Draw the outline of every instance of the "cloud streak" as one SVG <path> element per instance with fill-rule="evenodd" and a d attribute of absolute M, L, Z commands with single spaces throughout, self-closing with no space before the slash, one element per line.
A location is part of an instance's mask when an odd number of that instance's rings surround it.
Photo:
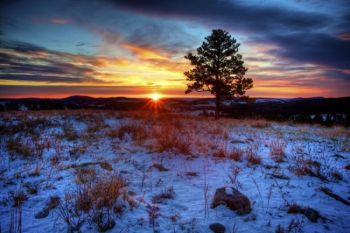
<path fill-rule="evenodd" d="M 336 19 L 328 14 L 319 12 L 278 7 L 279 6 L 264 4 L 254 6 L 237 1 L 207 0 L 191 0 L 193 1 L 181 0 L 170 3 L 168 1 L 156 0 L 147 1 L 137 0 L 108 0 L 114 3 L 118 7 L 122 7 L 130 11 L 162 17 L 168 17 L 190 20 L 204 20 L 204 22 L 209 22 L 209 25 L 222 26 L 231 30 L 251 34 L 250 40 L 258 42 L 271 43 L 279 45 L 281 49 L 275 54 L 297 61 L 321 64 L 338 68 L 350 68 L 350 41 L 343 39 L 331 34 L 322 32 L 327 30 L 338 22 L 339 23 L 349 22 L 349 15 L 343 15 L 336 23 Z M 345 31 L 349 29 L 343 25 L 341 29 Z"/>

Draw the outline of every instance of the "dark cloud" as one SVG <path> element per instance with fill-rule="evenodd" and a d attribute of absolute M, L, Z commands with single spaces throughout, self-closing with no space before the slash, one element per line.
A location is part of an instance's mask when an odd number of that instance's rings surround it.
<path fill-rule="evenodd" d="M 274 52 L 278 55 L 293 59 L 302 62 L 309 62 L 323 65 L 330 66 L 341 69 L 350 69 L 350 41 L 343 40 L 331 35 L 320 33 L 311 33 L 306 36 L 300 33 L 295 34 L 285 35 L 277 35 L 271 36 L 270 40 L 271 39 L 281 47 Z"/>
<path fill-rule="evenodd" d="M 49 75 L 45 75 L 25 74 L 0 74 L 0 79 L 3 80 L 27 81 L 47 82 L 54 83 L 81 83 L 89 81 L 96 83 L 107 83 L 93 78 L 87 77 L 80 77 Z"/>
<path fill-rule="evenodd" d="M 48 82 L 54 83 L 54 82 L 77 83 L 89 82 L 96 83 L 107 83 L 92 76 L 98 72 L 96 72 L 93 66 L 99 64 L 98 58 L 75 55 L 45 49 L 44 47 L 37 46 L 32 44 L 15 41 L 6 41 L 0 40 L 0 79 L 3 80 L 29 81 Z M 74 59 L 79 60 L 84 64 L 77 64 L 73 63 Z"/>
<path fill-rule="evenodd" d="M 274 30 L 285 30 L 283 29 L 293 30 L 321 28 L 327 25 L 331 20 L 327 15 L 313 12 L 306 12 L 283 8 L 272 5 L 252 5 L 243 4 L 238 1 L 214 0 L 182 0 L 174 1 L 152 0 L 147 1 L 139 0 L 109 0 L 121 7 L 143 13 L 151 14 L 170 17 L 182 17 L 190 19 L 201 18 L 212 20 L 216 20 L 234 28 L 246 30 L 251 30 L 255 32 L 264 32 Z"/>
<path fill-rule="evenodd" d="M 153 0 L 148 1 L 136 0 L 110 0 L 119 7 L 141 13 L 165 17 L 175 17 L 196 20 L 200 19 L 204 22 L 212 22 L 210 24 L 222 26 L 231 30 L 247 32 L 251 34 L 256 42 L 272 43 L 276 43 L 281 46 L 281 50 L 275 53 L 298 61 L 321 64 L 338 68 L 350 68 L 350 54 L 349 50 L 350 46 L 350 41 L 346 41 L 336 37 L 329 32 L 329 28 L 337 24 L 337 31 L 347 32 L 348 25 L 344 26 L 349 20 L 349 13 L 332 18 L 329 14 L 312 11 L 304 11 L 286 7 L 284 8 L 273 5 L 263 4 L 253 5 L 244 4 L 238 1 L 214 0 L 194 0 L 190 1 L 186 0 L 171 1 Z"/>
<path fill-rule="evenodd" d="M 42 47 L 29 43 L 17 41 L 10 41 L 0 40 L 0 48 L 4 48 L 26 53 L 33 52 L 45 51 L 47 50 L 43 47 Z"/>
<path fill-rule="evenodd" d="M 155 88 L 147 86 L 81 86 L 77 85 L 71 86 L 63 86 L 57 85 L 43 86 L 17 85 L 15 86 L 11 85 L 0 85 L 0 97 L 16 97 L 14 98 L 31 96 L 40 97 L 57 96 L 61 97 L 65 97 L 75 95 L 103 96 L 123 96 L 138 95 L 141 93 L 147 93 L 151 92 Z M 177 90 L 177 94 L 183 93 L 183 90 Z"/>
<path fill-rule="evenodd" d="M 349 81 L 350 79 L 350 75 L 341 70 L 328 70 L 324 72 L 324 74 L 326 77 L 330 77 L 338 79 L 343 79 L 341 80 Z"/>

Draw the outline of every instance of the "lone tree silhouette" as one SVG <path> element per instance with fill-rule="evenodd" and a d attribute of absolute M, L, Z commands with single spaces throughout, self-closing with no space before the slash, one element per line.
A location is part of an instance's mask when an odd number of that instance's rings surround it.
<path fill-rule="evenodd" d="M 244 95 L 247 90 L 253 87 L 253 80 L 250 78 L 245 78 L 244 76 L 247 70 L 244 66 L 244 62 L 241 54 L 238 54 L 238 49 L 240 45 L 227 31 L 220 29 L 215 29 L 210 36 L 206 37 L 205 40 L 197 50 L 197 55 L 189 53 L 184 57 L 190 61 L 193 69 L 185 72 L 188 81 L 186 93 L 187 94 L 193 91 L 202 92 L 209 92 L 215 96 L 215 102 L 216 106 L 215 111 L 216 120 L 219 116 L 222 100 Z"/>

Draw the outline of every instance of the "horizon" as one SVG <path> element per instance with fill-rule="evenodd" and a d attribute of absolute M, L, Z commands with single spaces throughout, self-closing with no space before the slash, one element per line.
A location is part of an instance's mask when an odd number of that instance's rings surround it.
<path fill-rule="evenodd" d="M 179 1 L 175 4 L 154 0 L 146 2 L 137 0 L 126 1 L 118 0 L 91 1 L 87 2 L 66 0 L 62 1 L 52 1 L 34 0 L 29 6 L 24 0 L 2 1 L 0 12 L 0 98 L 64 98 L 77 95 L 98 98 L 120 97 L 133 98 L 147 98 L 153 93 L 158 93 L 164 98 L 211 98 L 210 94 L 193 93 L 189 95 L 185 95 L 187 81 L 183 73 L 190 68 L 189 62 L 183 58 L 189 52 L 194 52 L 214 28 L 221 28 L 228 31 L 240 44 L 239 50 L 248 69 L 246 77 L 254 79 L 254 87 L 246 93 L 249 97 L 260 98 L 311 98 L 318 97 L 333 98 L 350 96 L 350 39 L 349 20 L 350 4 L 343 0 L 328 2 L 318 0 L 312 1 L 287 1 L 275 0 L 271 2 L 252 0 L 243 2 L 237 1 L 203 0 Z"/>
<path fill-rule="evenodd" d="M 102 96 L 80 95 L 71 95 L 56 97 L 41 97 L 33 96 L 13 98 L 9 97 L 0 97 L 0 100 L 7 99 L 11 100 L 32 99 L 47 99 L 58 100 L 70 98 L 75 97 L 81 97 L 97 99 L 110 99 L 115 98 L 136 99 L 152 99 L 151 94 L 146 94 L 148 95 L 132 96 L 117 96 L 119 95 L 113 96 Z M 328 97 L 319 96 L 305 97 L 267 97 L 258 96 L 254 97 L 249 96 L 248 98 L 253 99 L 284 99 L 288 100 L 295 99 L 316 99 L 320 98 L 325 99 L 333 99 L 346 98 L 350 98 L 350 96 Z M 162 100 L 177 99 L 191 99 L 195 100 L 200 99 L 216 99 L 212 96 L 193 96 L 189 95 L 179 96 L 163 96 L 163 95 L 158 99 Z M 243 99 L 247 96 L 243 96 L 239 97 L 235 97 L 231 100 L 235 99 L 239 99 L 241 98 Z M 155 94 L 159 94 L 157 93 L 152 93 Z M 226 99 L 229 100 L 231 99 Z"/>

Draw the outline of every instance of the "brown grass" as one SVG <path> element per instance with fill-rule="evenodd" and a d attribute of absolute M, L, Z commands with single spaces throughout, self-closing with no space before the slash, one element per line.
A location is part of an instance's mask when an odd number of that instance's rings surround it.
<path fill-rule="evenodd" d="M 261 163 L 261 158 L 257 153 L 257 149 L 255 147 L 251 146 L 249 146 L 245 151 L 245 156 L 248 162 L 248 165 L 257 165 Z"/>
<path fill-rule="evenodd" d="M 162 203 L 166 200 L 169 199 L 173 199 L 175 196 L 175 192 L 172 186 L 168 188 L 163 190 L 158 194 L 152 197 L 152 203 Z"/>
<path fill-rule="evenodd" d="M 285 153 L 286 143 L 284 141 L 278 140 L 273 140 L 272 142 L 271 140 L 270 147 L 271 149 L 270 154 L 271 158 L 276 162 L 283 162 L 285 158 Z"/>
<path fill-rule="evenodd" d="M 244 150 L 243 150 L 239 148 L 233 148 L 229 154 L 229 158 L 235 161 L 242 161 L 242 157 L 244 156 Z"/>
<path fill-rule="evenodd" d="M 41 158 L 43 153 L 44 149 L 49 147 L 50 146 L 48 142 L 46 141 L 32 140 L 34 139 L 26 138 L 21 140 L 19 137 L 15 137 L 17 138 L 10 138 L 6 143 L 6 148 L 8 152 L 12 157 L 13 158 L 15 158 L 15 156 L 20 156 L 24 158 L 30 158 L 34 157 Z"/>
<path fill-rule="evenodd" d="M 85 184 L 94 181 L 96 177 L 96 173 L 95 169 L 91 168 L 86 168 L 82 167 L 84 168 L 79 168 L 77 169 L 75 179 L 77 184 Z"/>
<path fill-rule="evenodd" d="M 77 200 L 77 208 L 84 211 L 88 211 L 92 208 L 102 209 L 103 208 L 112 209 L 117 199 L 122 193 L 122 189 L 126 186 L 126 182 L 121 177 L 117 176 L 113 176 L 108 178 L 107 177 L 99 178 L 94 182 L 90 184 L 84 186 L 79 192 L 80 192 L 79 196 Z"/>
<path fill-rule="evenodd" d="M 186 155 L 190 155 L 192 153 L 191 148 L 191 137 L 188 132 L 184 130 L 181 126 L 174 124 L 171 122 L 159 122 L 153 129 L 153 133 L 152 135 L 155 141 L 154 143 L 154 147 L 158 152 L 169 151 Z"/>
<path fill-rule="evenodd" d="M 128 135 L 130 135 L 133 141 L 134 141 L 139 145 L 143 144 L 143 143 L 147 138 L 148 136 L 147 131 L 145 127 L 142 123 L 127 123 L 122 125 L 118 128 L 110 129 L 107 135 L 112 138 L 117 138 L 121 140 L 122 140 Z"/>

